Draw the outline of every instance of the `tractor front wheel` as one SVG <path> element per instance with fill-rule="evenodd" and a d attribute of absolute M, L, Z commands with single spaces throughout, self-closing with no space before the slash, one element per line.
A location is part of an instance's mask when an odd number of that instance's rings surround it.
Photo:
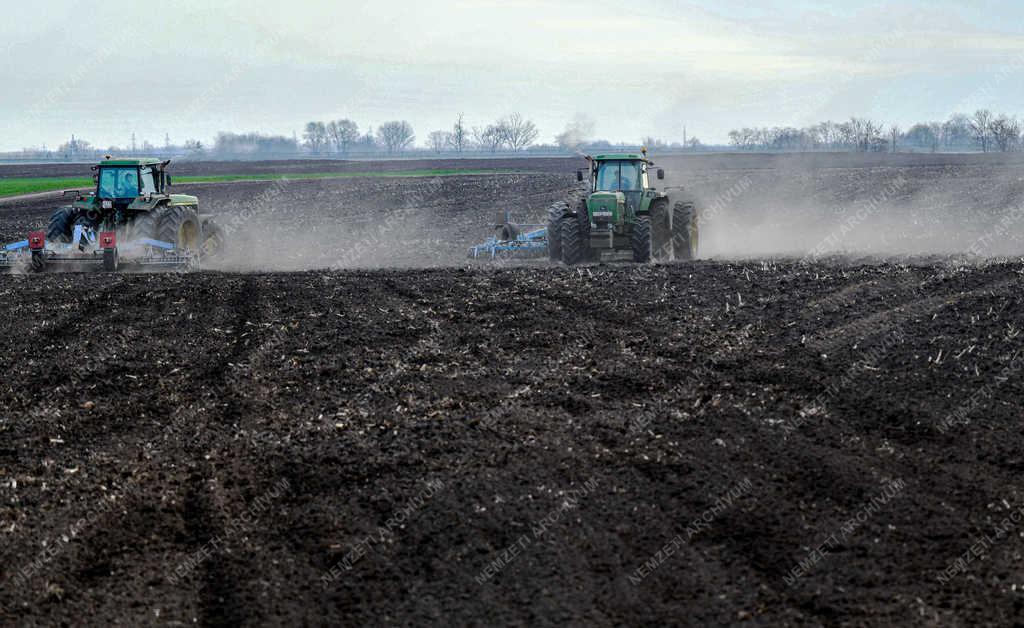
<path fill-rule="evenodd" d="M 581 241 L 587 243 L 583 250 L 583 257 L 581 261 L 589 262 L 594 260 L 593 252 L 589 247 L 591 228 L 591 224 L 588 204 L 586 198 L 582 198 L 577 202 L 576 219 L 578 224 L 580 237 Z"/>
<path fill-rule="evenodd" d="M 649 216 L 638 216 L 633 226 L 631 240 L 633 252 L 633 260 L 637 263 L 646 263 L 650 261 L 651 257 L 651 225 Z"/>
<path fill-rule="evenodd" d="M 562 261 L 567 265 L 575 265 L 581 263 L 585 260 L 588 250 L 589 242 L 583 238 L 583 234 L 581 234 L 580 223 L 575 216 L 567 216 L 562 219 L 560 226 L 562 255 Z"/>

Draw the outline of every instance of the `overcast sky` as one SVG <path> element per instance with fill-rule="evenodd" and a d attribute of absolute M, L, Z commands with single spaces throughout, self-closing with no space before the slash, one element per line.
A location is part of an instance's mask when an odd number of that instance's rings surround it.
<path fill-rule="evenodd" d="M 595 120 L 597 137 L 636 142 L 646 135 L 682 140 L 683 127 L 706 142 L 725 141 L 729 129 L 742 125 L 800 125 L 863 114 L 888 124 L 947 118 L 951 112 L 986 108 L 1024 115 L 1024 3 L 1017 1 L 898 0 L 889 2 L 776 0 L 740 1 L 476 0 L 393 2 L 274 0 L 156 2 L 44 0 L 20 3 L 0 25 L 0 151 L 45 144 L 53 148 L 74 133 L 100 146 L 129 144 L 132 131 L 160 147 L 166 133 L 175 144 L 191 137 L 209 142 L 221 129 L 291 135 L 307 121 L 352 118 L 363 128 L 393 119 L 409 119 L 421 144 L 431 130 L 449 127 L 460 111 L 473 126 L 518 110 L 537 123 L 547 143 L 578 113 Z"/>

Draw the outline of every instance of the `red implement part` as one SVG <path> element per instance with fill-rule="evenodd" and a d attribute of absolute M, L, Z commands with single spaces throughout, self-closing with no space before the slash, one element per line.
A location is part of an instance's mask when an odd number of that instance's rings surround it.
<path fill-rule="evenodd" d="M 101 232 L 99 237 L 100 247 L 105 250 L 116 249 L 116 232 L 106 231 L 108 232 Z"/>
<path fill-rule="evenodd" d="M 41 250 L 45 248 L 46 237 L 46 233 L 42 231 L 37 231 L 28 233 L 29 250 Z"/>

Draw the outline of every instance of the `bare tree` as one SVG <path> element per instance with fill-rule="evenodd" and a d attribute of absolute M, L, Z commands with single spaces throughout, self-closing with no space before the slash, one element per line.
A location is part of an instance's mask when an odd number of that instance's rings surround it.
<path fill-rule="evenodd" d="M 1016 149 L 1019 143 L 1021 135 L 1021 126 L 1018 120 L 1014 117 L 1009 117 L 1002 113 L 989 124 L 990 133 L 993 141 L 1001 152 L 1008 152 Z"/>
<path fill-rule="evenodd" d="M 973 140 L 972 126 L 970 117 L 964 114 L 953 114 L 942 126 L 942 131 L 941 136 L 943 141 L 943 145 L 949 148 L 955 146 L 968 147 Z"/>
<path fill-rule="evenodd" d="M 941 125 L 937 123 L 919 123 L 910 127 L 903 137 L 904 143 L 913 147 L 928 148 L 934 152 L 937 150 L 938 138 L 935 127 L 937 127 L 941 130 Z"/>
<path fill-rule="evenodd" d="M 944 124 L 936 122 L 932 122 L 927 125 L 932 137 L 930 146 L 933 153 L 937 152 L 940 145 L 949 141 L 947 137 L 948 127 Z"/>
<path fill-rule="evenodd" d="M 991 111 L 986 109 L 977 110 L 970 120 L 970 125 L 971 131 L 976 142 L 981 147 L 983 152 L 988 152 L 989 145 L 989 141 L 991 137 L 991 125 L 993 121 L 993 115 Z"/>
<path fill-rule="evenodd" d="M 326 147 L 328 140 L 327 128 L 323 122 L 308 122 L 303 133 L 304 140 L 311 153 L 318 154 Z"/>
<path fill-rule="evenodd" d="M 394 154 L 399 153 L 409 147 L 415 140 L 415 135 L 412 126 L 406 121 L 391 121 L 381 125 L 378 130 L 378 137 L 386 149 L 389 154 Z"/>
<path fill-rule="evenodd" d="M 496 153 L 506 143 L 506 129 L 499 124 L 489 125 L 483 129 L 476 127 L 473 128 L 473 132 L 474 140 L 481 150 L 488 150 L 492 153 Z"/>
<path fill-rule="evenodd" d="M 453 127 L 450 137 L 450 144 L 455 151 L 461 155 L 467 145 L 469 138 L 469 133 L 464 124 L 464 114 L 460 113 Z"/>
<path fill-rule="evenodd" d="M 451 143 L 452 133 L 441 130 L 437 130 L 430 133 L 428 137 L 428 144 L 435 152 L 439 154 Z"/>
<path fill-rule="evenodd" d="M 890 126 L 889 132 L 891 139 L 892 154 L 898 152 L 898 141 L 900 137 L 901 133 L 901 128 L 897 125 L 894 124 Z"/>
<path fill-rule="evenodd" d="M 358 140 L 359 136 L 358 124 L 348 119 L 343 119 L 328 123 L 326 127 L 326 132 L 330 142 L 334 145 L 335 149 L 338 153 L 346 154 L 350 146 Z"/>
<path fill-rule="evenodd" d="M 535 142 L 539 134 L 538 130 L 533 122 L 524 118 L 520 113 L 513 113 L 508 119 L 502 120 L 497 125 L 503 134 L 505 142 L 513 152 L 517 152 L 523 149 L 527 148 Z"/>

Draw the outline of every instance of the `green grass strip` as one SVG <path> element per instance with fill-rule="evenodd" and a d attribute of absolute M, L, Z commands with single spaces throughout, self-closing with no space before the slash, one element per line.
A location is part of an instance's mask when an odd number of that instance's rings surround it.
<path fill-rule="evenodd" d="M 283 174 L 277 173 L 230 175 L 190 176 L 172 176 L 174 184 L 207 183 L 223 183 L 239 181 L 317 180 L 321 179 L 432 177 L 471 175 L 491 175 L 512 174 L 512 171 L 444 169 L 423 169 L 419 170 L 361 172 L 307 173 Z M 10 178 L 0 179 L 0 198 L 27 194 L 57 191 L 67 189 L 92 188 L 94 184 L 90 177 L 74 178 L 46 177 L 48 178 Z"/>

